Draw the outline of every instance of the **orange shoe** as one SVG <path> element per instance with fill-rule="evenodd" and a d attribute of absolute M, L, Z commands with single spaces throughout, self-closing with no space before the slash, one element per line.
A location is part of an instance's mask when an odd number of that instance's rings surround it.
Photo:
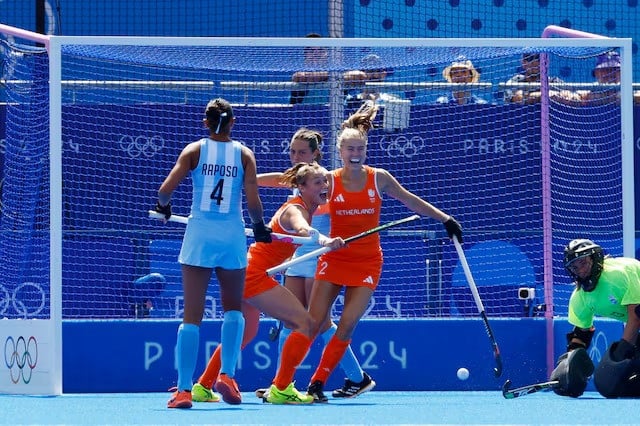
<path fill-rule="evenodd" d="M 235 405 L 242 403 L 242 398 L 238 387 L 234 379 L 229 377 L 227 374 L 219 374 L 216 381 L 214 385 L 214 389 L 221 395 L 224 402 Z"/>
<path fill-rule="evenodd" d="M 190 390 L 177 391 L 177 389 L 173 394 L 171 399 L 168 401 L 167 406 L 169 408 L 174 408 L 187 409 L 192 407 L 192 396 Z"/>

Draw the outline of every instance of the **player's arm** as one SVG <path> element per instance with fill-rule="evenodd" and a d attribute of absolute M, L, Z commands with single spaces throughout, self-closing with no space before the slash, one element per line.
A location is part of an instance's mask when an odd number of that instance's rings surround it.
<path fill-rule="evenodd" d="M 158 200 L 155 207 L 156 211 L 164 214 L 166 219 L 169 219 L 171 215 L 171 206 L 170 202 L 173 193 L 180 183 L 195 166 L 196 168 L 199 157 L 199 143 L 191 143 L 184 148 L 177 159 L 175 164 L 161 185 L 158 192 Z"/>
<path fill-rule="evenodd" d="M 631 304 L 627 306 L 628 319 L 625 325 L 623 333 L 622 338 L 632 344 L 635 344 L 638 336 L 638 332 L 640 329 L 640 317 L 637 315 L 640 310 L 640 305 L 636 304 Z"/>
<path fill-rule="evenodd" d="M 401 202 L 409 209 L 423 216 L 427 216 L 439 221 L 443 224 L 450 239 L 455 235 L 461 243 L 462 241 L 462 230 L 460 225 L 453 216 L 449 215 L 412 193 L 408 191 L 387 171 L 383 169 L 376 169 L 376 178 L 378 187 L 380 191 L 391 196 Z"/>
<path fill-rule="evenodd" d="M 576 326 L 571 332 L 566 335 L 567 341 L 567 352 L 575 349 L 580 348 L 588 349 L 591 343 L 594 333 L 595 329 L 593 326 L 589 328 L 581 328 Z"/>
<path fill-rule="evenodd" d="M 281 184 L 280 179 L 283 173 L 279 172 L 271 172 L 269 173 L 263 173 L 257 174 L 257 181 L 259 186 L 262 187 L 281 188 L 285 188 L 285 186 Z"/>
<path fill-rule="evenodd" d="M 263 218 L 264 211 L 258 190 L 258 183 L 256 169 L 256 161 L 253 153 L 249 148 L 242 146 L 242 161 L 244 169 L 244 190 L 247 202 L 247 209 L 252 222 L 252 227 L 254 231 L 254 237 L 257 242 L 271 242 L 271 229 L 265 226 Z"/>
<path fill-rule="evenodd" d="M 322 246 L 327 246 L 335 249 L 344 245 L 343 239 L 339 237 L 331 238 L 321 234 L 309 225 L 310 219 L 306 211 L 301 207 L 296 205 L 292 205 L 282 212 L 280 218 L 280 223 L 285 227 L 296 231 L 300 236 L 317 238 L 317 243 Z"/>

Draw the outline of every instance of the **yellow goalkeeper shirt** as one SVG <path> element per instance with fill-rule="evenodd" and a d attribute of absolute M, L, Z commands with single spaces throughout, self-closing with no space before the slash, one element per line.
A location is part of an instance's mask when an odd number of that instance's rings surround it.
<path fill-rule="evenodd" d="M 627 305 L 634 304 L 640 304 L 640 261 L 632 258 L 619 257 L 617 258 L 605 258 L 603 270 L 594 290 L 590 292 L 574 289 L 569 302 L 569 323 L 575 326 L 586 329 L 592 327 L 595 315 L 614 319 L 624 322 L 628 320 Z"/>

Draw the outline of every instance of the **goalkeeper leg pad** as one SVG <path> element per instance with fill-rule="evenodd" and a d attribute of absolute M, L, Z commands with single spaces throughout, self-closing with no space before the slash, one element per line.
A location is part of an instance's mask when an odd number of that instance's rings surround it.
<path fill-rule="evenodd" d="M 597 390 L 600 394 L 606 398 L 615 398 L 623 396 L 631 396 L 627 394 L 638 386 L 630 380 L 629 379 L 633 372 L 634 366 L 634 359 L 625 359 L 618 361 L 612 360 L 612 355 L 616 349 L 616 345 L 620 342 L 614 342 L 605 353 L 596 370 L 594 376 L 594 383 Z"/>
<path fill-rule="evenodd" d="M 556 367 L 552 373 L 550 379 L 559 381 L 559 385 L 553 391 L 559 395 L 573 397 L 577 398 L 583 394 L 586 388 L 589 377 L 594 373 L 594 365 L 587 352 L 584 348 L 579 348 L 560 356 Z"/>

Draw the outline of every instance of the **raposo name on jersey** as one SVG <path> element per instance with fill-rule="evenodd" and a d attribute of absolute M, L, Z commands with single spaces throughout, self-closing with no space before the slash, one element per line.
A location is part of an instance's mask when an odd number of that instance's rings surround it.
<path fill-rule="evenodd" d="M 204 163 L 201 168 L 201 174 L 208 176 L 210 175 L 222 177 L 236 177 L 238 174 L 238 167 L 221 164 L 208 164 Z"/>

